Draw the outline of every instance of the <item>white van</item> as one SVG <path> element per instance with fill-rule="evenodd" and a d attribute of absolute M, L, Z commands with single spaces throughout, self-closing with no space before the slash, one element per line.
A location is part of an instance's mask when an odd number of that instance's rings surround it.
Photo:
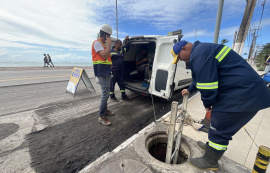
<path fill-rule="evenodd" d="M 192 81 L 191 71 L 187 62 L 180 61 L 176 64 L 172 64 L 173 58 L 171 54 L 171 50 L 174 44 L 179 40 L 180 40 L 178 36 L 152 36 L 142 36 L 130 37 L 130 49 L 124 56 L 124 69 L 123 67 L 124 82 L 126 89 L 139 93 L 146 96 L 151 94 L 158 97 L 168 100 L 170 100 L 173 94 L 173 91 L 178 90 L 185 87 L 190 85 Z M 148 58 L 146 69 L 148 73 L 149 77 L 145 78 L 145 73 L 139 73 L 136 69 L 136 57 L 140 52 L 142 48 L 147 49 L 147 60 Z"/>

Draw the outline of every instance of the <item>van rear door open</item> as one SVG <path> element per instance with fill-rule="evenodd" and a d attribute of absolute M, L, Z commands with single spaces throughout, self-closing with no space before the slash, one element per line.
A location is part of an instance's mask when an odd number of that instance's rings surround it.
<path fill-rule="evenodd" d="M 174 89 L 174 83 L 173 83 L 175 75 L 176 65 L 172 64 L 173 58 L 170 52 L 173 46 L 173 44 L 170 40 L 172 39 L 168 37 L 163 37 L 158 39 L 156 47 L 156 51 L 154 61 L 152 72 L 152 76 L 149 89 L 149 92 L 154 95 L 166 99 L 170 99 Z"/>

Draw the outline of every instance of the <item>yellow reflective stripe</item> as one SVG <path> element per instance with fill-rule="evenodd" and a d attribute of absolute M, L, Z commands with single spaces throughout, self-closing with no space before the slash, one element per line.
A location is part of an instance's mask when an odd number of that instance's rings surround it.
<path fill-rule="evenodd" d="M 126 48 L 124 48 L 125 53 L 126 52 Z"/>
<path fill-rule="evenodd" d="M 114 92 L 110 92 L 110 94 L 114 94 Z"/>
<path fill-rule="evenodd" d="M 230 48 L 226 46 L 225 45 L 215 58 L 220 62 L 221 62 L 231 49 L 232 48 Z"/>
<path fill-rule="evenodd" d="M 106 64 L 111 65 L 113 63 L 108 61 L 108 60 L 104 61 L 94 61 L 93 64 Z"/>
<path fill-rule="evenodd" d="M 121 90 L 121 92 L 125 92 L 125 90 Z"/>
<path fill-rule="evenodd" d="M 113 55 L 117 55 L 119 53 L 113 52 L 109 54 Z"/>
<path fill-rule="evenodd" d="M 212 143 L 209 139 L 209 146 L 210 146 L 215 149 L 218 150 L 226 150 L 227 149 L 227 145 L 223 145 L 217 144 L 213 142 Z"/>
<path fill-rule="evenodd" d="M 213 82 L 211 83 L 197 83 L 196 87 L 199 89 L 217 89 L 218 87 L 218 82 Z"/>

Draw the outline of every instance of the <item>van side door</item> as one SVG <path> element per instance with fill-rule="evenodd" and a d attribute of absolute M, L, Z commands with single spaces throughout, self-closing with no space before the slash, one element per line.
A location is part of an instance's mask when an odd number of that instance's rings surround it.
<path fill-rule="evenodd" d="M 154 60 L 152 71 L 152 75 L 149 90 L 150 93 L 156 96 L 161 97 L 165 99 L 169 99 L 170 98 L 174 88 L 174 81 L 176 66 L 175 64 L 172 64 L 173 58 L 171 54 L 171 50 L 173 46 L 173 43 L 169 40 L 171 40 L 171 37 L 162 37 L 157 40 L 155 57 Z"/>

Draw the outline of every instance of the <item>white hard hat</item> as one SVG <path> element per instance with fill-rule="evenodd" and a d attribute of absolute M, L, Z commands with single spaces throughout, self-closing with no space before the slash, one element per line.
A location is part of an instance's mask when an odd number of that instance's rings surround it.
<path fill-rule="evenodd" d="M 105 32 L 111 35 L 112 33 L 112 27 L 111 26 L 107 24 L 103 24 L 100 29 L 100 30 Z"/>

